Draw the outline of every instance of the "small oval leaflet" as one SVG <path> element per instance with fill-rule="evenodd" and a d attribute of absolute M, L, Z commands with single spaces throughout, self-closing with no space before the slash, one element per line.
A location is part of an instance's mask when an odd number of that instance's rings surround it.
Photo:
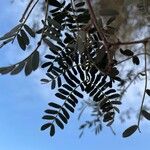
<path fill-rule="evenodd" d="M 54 116 L 50 115 L 46 115 L 42 117 L 42 119 L 49 120 L 54 120 L 56 118 Z"/>
<path fill-rule="evenodd" d="M 26 33 L 22 28 L 20 32 L 20 33 L 23 38 L 26 45 L 29 45 L 30 41 Z"/>
<path fill-rule="evenodd" d="M 124 50 L 120 49 L 120 51 L 123 55 L 128 56 L 133 56 L 135 54 L 130 50 L 128 49 Z"/>
<path fill-rule="evenodd" d="M 45 109 L 45 113 L 50 114 L 58 114 L 58 111 L 54 110 L 47 109 L 46 111 Z"/>
<path fill-rule="evenodd" d="M 44 130 L 45 130 L 51 126 L 51 123 L 47 123 L 45 124 L 41 127 L 42 132 Z"/>
<path fill-rule="evenodd" d="M 62 4 L 56 0 L 48 0 L 48 4 L 55 7 L 61 7 Z"/>
<path fill-rule="evenodd" d="M 138 57 L 137 56 L 133 56 L 132 61 L 134 64 L 139 65 L 140 63 L 140 61 Z"/>
<path fill-rule="evenodd" d="M 55 121 L 58 126 L 62 129 L 64 129 L 64 126 L 62 122 L 57 118 L 55 118 Z"/>
<path fill-rule="evenodd" d="M 52 90 L 55 89 L 56 84 L 55 80 L 52 80 L 51 84 L 51 88 Z"/>
<path fill-rule="evenodd" d="M 61 88 L 57 90 L 64 95 L 69 95 L 70 93 L 64 89 Z"/>
<path fill-rule="evenodd" d="M 54 136 L 55 132 L 55 127 L 52 123 L 51 125 L 50 132 L 50 136 Z"/>
<path fill-rule="evenodd" d="M 47 79 L 41 79 L 40 81 L 44 83 L 48 83 L 51 82 Z"/>
<path fill-rule="evenodd" d="M 66 111 L 67 110 L 62 107 L 62 111 L 66 118 L 69 119 L 70 117 L 69 113 Z"/>
<path fill-rule="evenodd" d="M 17 40 L 19 45 L 22 50 L 25 50 L 26 48 L 26 44 L 23 38 L 19 33 L 17 36 Z"/>
<path fill-rule="evenodd" d="M 78 3 L 74 6 L 77 7 L 81 7 L 85 5 L 85 2 L 81 2 L 79 3 Z"/>
<path fill-rule="evenodd" d="M 62 121 L 66 124 L 68 123 L 68 122 L 67 118 L 63 115 L 64 114 L 58 113 L 58 115 Z"/>
<path fill-rule="evenodd" d="M 66 103 L 64 104 L 65 106 L 70 112 L 74 113 L 74 109 L 68 104 Z"/>
<path fill-rule="evenodd" d="M 61 87 L 62 83 L 61 78 L 59 75 L 57 79 L 58 87 Z"/>
<path fill-rule="evenodd" d="M 40 67 L 44 68 L 49 66 L 53 64 L 51 62 L 47 62 L 41 65 L 43 66 Z"/>
<path fill-rule="evenodd" d="M 136 125 L 134 125 L 130 127 L 125 130 L 122 135 L 124 138 L 131 136 L 138 128 L 138 126 Z"/>
<path fill-rule="evenodd" d="M 34 38 L 35 37 L 35 33 L 29 26 L 25 24 L 24 27 L 26 31 L 27 31 L 30 36 Z"/>
<path fill-rule="evenodd" d="M 0 68 L 0 74 L 4 75 L 5 74 L 9 73 L 10 72 L 14 69 L 15 66 L 13 64 L 12 66 L 4 67 Z"/>
<path fill-rule="evenodd" d="M 25 62 L 24 61 L 20 63 L 12 70 L 11 75 L 15 75 L 21 72 L 25 65 Z"/>
<path fill-rule="evenodd" d="M 56 93 L 55 96 L 61 99 L 65 100 L 66 99 L 66 95 L 65 97 L 64 95 L 60 93 Z"/>
<path fill-rule="evenodd" d="M 150 112 L 149 114 L 146 110 L 142 110 L 142 115 L 148 120 L 150 120 Z"/>
<path fill-rule="evenodd" d="M 35 51 L 32 56 L 32 68 L 34 72 L 38 67 L 39 65 L 39 52 L 37 51 Z"/>
<path fill-rule="evenodd" d="M 55 108 L 61 108 L 61 106 L 55 103 L 51 102 L 48 104 L 48 105 Z"/>
<path fill-rule="evenodd" d="M 146 89 L 146 91 L 145 91 L 149 97 L 150 95 L 150 89 Z"/>
<path fill-rule="evenodd" d="M 26 63 L 25 67 L 25 71 L 24 69 L 25 72 L 26 77 L 27 76 L 31 74 L 32 70 L 32 58 L 30 56 Z"/>

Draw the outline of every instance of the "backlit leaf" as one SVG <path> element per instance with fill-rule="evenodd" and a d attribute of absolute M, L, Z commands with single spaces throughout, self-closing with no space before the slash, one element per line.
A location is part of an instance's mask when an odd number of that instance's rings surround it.
<path fill-rule="evenodd" d="M 133 56 L 132 59 L 133 63 L 137 65 L 141 64 L 140 63 L 140 61 L 138 57 L 137 56 Z"/>
<path fill-rule="evenodd" d="M 69 119 L 70 117 L 69 113 L 66 111 L 67 110 L 62 107 L 62 111 L 66 118 Z"/>
<path fill-rule="evenodd" d="M 30 36 L 34 38 L 35 37 L 35 33 L 29 26 L 25 24 L 24 27 L 26 31 L 27 31 Z"/>
<path fill-rule="evenodd" d="M 56 84 L 55 80 L 52 80 L 51 84 L 51 88 L 52 90 L 55 89 Z"/>
<path fill-rule="evenodd" d="M 62 121 L 66 124 L 68 123 L 68 121 L 64 115 L 60 113 L 58 113 L 58 115 Z"/>
<path fill-rule="evenodd" d="M 142 115 L 148 120 L 150 120 L 150 112 L 149 114 L 146 110 L 142 110 Z"/>
<path fill-rule="evenodd" d="M 51 126 L 51 123 L 47 123 L 45 124 L 41 127 L 42 132 L 44 130 L 45 130 Z"/>
<path fill-rule="evenodd" d="M 68 104 L 66 103 L 64 104 L 65 106 L 69 111 L 73 113 L 74 112 L 74 108 L 73 108 Z"/>
<path fill-rule="evenodd" d="M 51 102 L 48 104 L 48 105 L 55 108 L 61 108 L 61 106 L 55 103 Z"/>
<path fill-rule="evenodd" d="M 61 99 L 65 99 L 64 100 L 66 99 L 66 95 L 65 97 L 64 95 L 60 93 L 56 93 L 55 96 Z"/>
<path fill-rule="evenodd" d="M 145 91 L 149 97 L 150 95 L 150 89 L 146 89 L 146 91 Z"/>
<path fill-rule="evenodd" d="M 32 70 L 32 58 L 30 57 L 27 61 L 25 67 L 25 75 L 27 76 L 31 74 Z"/>
<path fill-rule="evenodd" d="M 61 3 L 56 0 L 48 0 L 48 4 L 56 7 L 61 7 Z"/>
<path fill-rule="evenodd" d="M 55 132 L 55 127 L 52 123 L 51 125 L 50 132 L 50 136 L 54 136 Z"/>
<path fill-rule="evenodd" d="M 136 125 L 134 125 L 130 127 L 125 130 L 122 135 L 124 138 L 131 136 L 138 128 L 138 126 Z"/>
<path fill-rule="evenodd" d="M 26 48 L 26 43 L 24 41 L 23 37 L 19 34 L 18 33 L 17 38 L 18 43 L 22 50 L 25 50 Z"/>
<path fill-rule="evenodd" d="M 30 42 L 28 37 L 25 31 L 23 30 L 21 30 L 20 33 L 26 45 L 29 45 Z"/>
<path fill-rule="evenodd" d="M 15 75 L 21 72 L 25 65 L 25 62 L 22 62 L 20 63 L 12 70 L 11 75 Z"/>
<path fill-rule="evenodd" d="M 39 53 L 40 52 L 36 51 L 32 54 L 32 68 L 34 72 L 38 67 L 39 65 Z"/>
<path fill-rule="evenodd" d="M 64 126 L 62 122 L 57 118 L 55 118 L 55 121 L 58 126 L 62 129 L 64 129 Z"/>

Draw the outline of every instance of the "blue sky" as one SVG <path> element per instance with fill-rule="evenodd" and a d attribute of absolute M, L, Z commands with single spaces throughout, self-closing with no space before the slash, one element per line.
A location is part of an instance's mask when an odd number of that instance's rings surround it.
<path fill-rule="evenodd" d="M 51 138 L 49 135 L 48 131 L 42 132 L 40 130 L 40 126 L 44 123 L 41 118 L 45 109 L 47 109 L 47 103 L 52 100 L 55 100 L 54 93 L 55 92 L 51 92 L 49 87 L 41 85 L 40 82 L 41 77 L 44 75 L 43 71 L 39 69 L 31 75 L 27 77 L 22 73 L 16 76 L 11 76 L 7 75 L 3 76 L 0 76 L 0 150 L 60 150 L 58 149 L 67 150 L 92 150 L 103 149 L 107 150 L 111 149 L 132 150 L 142 150 L 140 149 L 148 150 L 150 146 L 149 138 L 150 136 L 150 122 L 146 121 L 142 124 L 142 134 L 137 133 L 129 138 L 125 139 L 121 138 L 121 134 L 124 129 L 131 124 L 122 124 L 116 123 L 114 128 L 118 134 L 115 137 L 108 128 L 104 128 L 104 129 L 100 135 L 96 136 L 90 131 L 87 131 L 84 136 L 80 140 L 78 137 L 80 132 L 78 130 L 79 124 L 77 118 L 78 113 L 73 114 L 68 124 L 63 131 L 58 129 L 55 137 Z M 17 24 L 22 12 L 24 8 L 21 3 L 10 5 L 8 0 L 0 0 L 0 36 L 7 31 Z M 25 57 L 25 54 L 16 46 L 7 46 L 0 50 L 0 66 L 12 64 L 21 58 Z"/>

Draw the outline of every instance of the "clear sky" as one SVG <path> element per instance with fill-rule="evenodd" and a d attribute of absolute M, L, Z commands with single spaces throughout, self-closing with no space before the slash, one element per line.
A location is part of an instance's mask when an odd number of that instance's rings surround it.
<path fill-rule="evenodd" d="M 125 128 L 129 126 L 129 124 L 123 124 L 116 123 L 114 128 L 118 134 L 115 137 L 108 128 L 104 128 L 104 129 L 100 135 L 96 136 L 90 131 L 87 131 L 84 136 L 80 140 L 78 137 L 80 132 L 78 130 L 79 124 L 77 118 L 78 113 L 73 114 L 68 124 L 63 131 L 58 129 L 56 130 L 56 134 L 52 139 L 49 135 L 48 131 L 42 132 L 40 131 L 40 127 L 44 122 L 41 118 L 43 114 L 44 110 L 48 108 L 47 103 L 52 100 L 55 100 L 54 93 L 49 90 L 51 89 L 47 86 L 40 85 L 40 80 L 44 73 L 39 69 L 31 75 L 27 77 L 22 73 L 16 76 L 4 75 L 6 76 L 0 76 L 0 150 L 66 150 L 98 150 L 102 149 L 107 150 L 111 149 L 122 150 L 139 150 L 143 149 L 145 150 L 149 150 L 150 146 L 150 122 L 146 121 L 147 122 L 142 123 L 142 134 L 137 133 L 129 138 L 125 139 L 121 138 L 121 134 Z M 8 0 L 0 0 L 0 36 L 4 33 L 8 31 L 12 27 L 17 24 L 20 17 L 23 9 L 25 8 L 21 3 L 10 5 Z M 16 46 L 7 46 L 0 50 L 0 66 L 12 64 L 14 62 L 15 62 L 26 55 Z"/>

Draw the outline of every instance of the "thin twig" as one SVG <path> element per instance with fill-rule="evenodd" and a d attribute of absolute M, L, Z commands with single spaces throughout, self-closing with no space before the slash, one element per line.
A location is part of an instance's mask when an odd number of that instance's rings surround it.
<path fill-rule="evenodd" d="M 121 61 L 117 63 L 117 65 L 122 63 L 134 57 L 131 57 L 133 56 L 130 57 L 128 57 L 128 58 Z M 135 55 L 134 56 L 146 55 L 145 54 L 149 56 L 150 56 L 150 54 L 148 53 L 140 53 Z"/>
<path fill-rule="evenodd" d="M 22 23 L 19 29 L 13 39 L 12 42 L 13 43 L 16 37 L 22 28 L 25 24 L 27 20 L 32 12 L 34 8 L 37 4 L 39 1 L 40 0 L 37 0 L 33 6 L 32 7 L 27 16 Z"/>
<path fill-rule="evenodd" d="M 145 72 L 145 70 L 144 68 L 144 71 L 141 71 L 136 74 L 133 78 L 134 79 L 130 80 L 130 83 L 125 87 L 124 88 L 121 93 L 121 95 L 119 99 L 121 100 L 124 94 L 132 84 L 136 79 L 138 76 L 144 72 Z M 150 69 L 147 69 L 146 71 L 150 71 Z"/>
<path fill-rule="evenodd" d="M 91 18 L 92 22 L 94 25 L 99 34 L 100 38 L 105 42 L 106 39 L 105 39 L 102 31 L 99 27 L 97 21 L 94 11 L 92 7 L 91 2 L 90 0 L 86 0 L 87 2 L 88 8 L 89 6 L 89 11 Z"/>
<path fill-rule="evenodd" d="M 115 43 L 108 43 L 113 46 L 118 45 L 129 45 L 138 44 L 142 44 L 147 43 L 150 39 L 150 37 L 147 37 L 149 38 L 145 38 L 140 40 L 133 41 L 121 42 L 119 41 Z"/>
<path fill-rule="evenodd" d="M 26 61 L 34 52 L 38 50 L 41 45 L 41 43 L 43 39 L 44 27 L 42 33 L 42 34 L 40 39 L 38 43 L 37 41 L 37 46 L 36 47 L 30 55 L 21 61 L 16 63 L 17 64 L 12 65 L 12 66 L 20 64 L 22 62 Z M 46 7 L 45 18 L 45 22 L 46 22 L 48 15 L 48 2 L 46 2 Z M 24 24 L 31 13 L 34 7 L 35 7 L 39 0 L 36 1 L 36 2 L 30 11 L 27 17 L 24 21 Z"/>
<path fill-rule="evenodd" d="M 145 92 L 147 88 L 147 82 L 148 78 L 147 73 L 147 56 L 145 53 L 145 85 L 143 96 L 141 105 L 140 110 L 140 112 L 138 118 L 138 125 L 137 123 L 139 132 L 141 132 L 140 129 L 139 125 L 140 127 L 140 120 L 142 111 L 145 98 L 146 92 Z M 145 42 L 144 45 L 145 52 L 146 54 L 147 53 L 147 49 L 146 46 L 147 42 Z"/>
<path fill-rule="evenodd" d="M 24 19 L 28 11 L 31 6 L 31 5 L 34 1 L 35 0 L 30 0 L 30 1 L 27 6 L 19 22 L 22 22 Z"/>

